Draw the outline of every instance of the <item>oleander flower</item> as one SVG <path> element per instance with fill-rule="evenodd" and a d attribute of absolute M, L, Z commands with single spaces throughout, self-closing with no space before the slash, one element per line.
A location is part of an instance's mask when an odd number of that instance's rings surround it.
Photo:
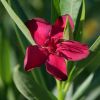
<path fill-rule="evenodd" d="M 64 31 L 63 33 L 65 26 L 66 28 L 66 20 L 68 21 L 70 25 L 72 30 L 74 29 L 74 25 L 72 19 L 69 15 L 62 15 L 64 16 L 60 16 L 56 21 L 54 25 L 52 25 L 48 22 L 41 18 L 35 18 L 31 20 L 29 20 L 26 24 L 31 33 L 32 37 L 36 43 L 36 45 L 31 45 L 27 47 L 26 52 L 25 58 L 24 61 L 24 67 L 26 71 L 29 71 L 33 69 L 34 68 L 39 67 L 42 65 L 40 64 L 45 64 L 47 72 L 55 77 L 56 79 L 61 80 L 66 80 L 67 78 L 67 72 L 66 61 L 64 60 L 76 61 L 81 60 L 87 57 L 89 53 L 89 50 L 87 45 L 85 44 L 81 44 L 80 42 L 69 40 L 65 40 L 63 39 Z"/>

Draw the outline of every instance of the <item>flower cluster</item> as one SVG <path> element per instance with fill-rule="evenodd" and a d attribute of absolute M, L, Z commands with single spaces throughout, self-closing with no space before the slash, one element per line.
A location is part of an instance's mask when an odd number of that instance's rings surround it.
<path fill-rule="evenodd" d="M 69 15 L 63 15 L 65 16 L 60 16 L 56 21 L 54 25 L 52 25 L 43 19 L 41 18 L 35 18 L 31 20 L 29 20 L 26 24 L 28 28 L 29 29 L 32 36 L 37 45 L 32 45 L 28 46 L 25 57 L 24 62 L 24 66 L 26 71 L 28 71 L 32 69 L 33 68 L 40 67 L 42 63 L 46 65 L 46 69 L 49 74 L 53 75 L 56 79 L 61 80 L 66 80 L 67 78 L 67 69 L 66 65 L 67 65 L 65 60 L 76 61 L 83 59 L 87 57 L 89 53 L 88 46 L 85 44 L 81 44 L 80 42 L 69 40 L 64 40 L 63 38 L 64 34 L 64 30 L 66 26 L 66 21 L 67 19 L 70 25 L 72 30 L 74 29 L 74 25 L 72 19 Z"/>

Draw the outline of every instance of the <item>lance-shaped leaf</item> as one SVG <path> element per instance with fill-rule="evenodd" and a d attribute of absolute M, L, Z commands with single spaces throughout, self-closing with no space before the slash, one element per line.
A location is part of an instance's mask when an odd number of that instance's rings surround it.
<path fill-rule="evenodd" d="M 0 28 L 0 32 L 1 30 L 0 35 L 0 76 L 4 83 L 9 84 L 11 83 L 11 62 L 10 64 L 11 57 L 10 53 L 11 49 L 9 42 L 7 39 L 8 38 L 3 37 L 3 35 L 4 31 Z"/>
<path fill-rule="evenodd" d="M 91 51 L 94 51 L 98 49 L 98 46 L 100 50 L 100 36 L 99 36 L 90 48 Z"/>
<path fill-rule="evenodd" d="M 92 74 L 94 73 L 90 74 L 88 78 L 80 85 L 73 96 L 72 100 L 78 100 L 78 98 L 82 95 L 83 91 L 84 93 L 85 91 L 88 87 L 90 84 L 93 78 L 94 74 Z"/>
<path fill-rule="evenodd" d="M 88 69 L 91 71 L 95 71 L 100 65 L 100 60 L 99 62 L 100 56 L 100 38 L 99 36 L 90 48 L 90 52 L 91 51 L 89 56 L 85 59 L 81 61 L 80 60 L 77 64 L 76 72 L 77 71 L 75 76 L 79 75 L 81 72 L 87 68 Z"/>
<path fill-rule="evenodd" d="M 79 10 L 79 9 L 81 5 L 82 0 L 60 0 L 60 7 L 61 13 L 62 15 L 67 14 L 71 15 L 71 17 L 72 17 L 74 21 L 76 21 Z"/>
<path fill-rule="evenodd" d="M 74 39 L 77 41 L 82 41 L 82 37 L 84 33 L 83 29 L 85 18 L 85 0 L 82 0 L 82 3 L 80 8 L 78 14 L 75 26 L 74 34 L 72 35 L 74 35 Z"/>
<path fill-rule="evenodd" d="M 60 9 L 60 4 L 59 0 L 51 0 L 51 22 L 54 23 L 56 19 L 60 16 L 61 16 Z"/>
<path fill-rule="evenodd" d="M 31 73 L 27 73 L 23 72 L 19 69 L 19 65 L 18 67 L 17 65 L 14 71 L 13 76 L 14 82 L 18 90 L 29 100 L 33 100 L 37 98 L 39 100 L 45 100 L 43 99 L 48 100 L 56 100 L 56 98 L 51 94 L 49 93 L 51 92 L 49 92 L 41 86 L 38 84 L 37 83 L 33 78 Z"/>
<path fill-rule="evenodd" d="M 98 69 L 94 72 L 94 75 L 93 80 L 87 89 L 83 94 L 82 92 L 82 95 L 79 99 L 81 100 L 81 98 L 84 98 L 84 100 L 98 100 L 100 95 L 100 68 Z"/>
<path fill-rule="evenodd" d="M 29 31 L 25 25 L 22 21 L 16 14 L 6 1 L 7 0 L 1 0 L 1 2 L 10 16 L 19 28 L 25 36 L 29 41 L 31 44 L 34 44 L 34 42 Z"/>
<path fill-rule="evenodd" d="M 2 77 L 2 73 L 1 75 L 2 71 L 1 70 L 2 70 L 1 65 L 2 67 L 1 60 L 1 56 L 0 56 L 0 79 Z M 0 27 L 0 44 L 1 46 L 2 44 L 2 32 Z M 1 51 L 2 47 L 0 46 L 0 55 L 3 53 Z"/>

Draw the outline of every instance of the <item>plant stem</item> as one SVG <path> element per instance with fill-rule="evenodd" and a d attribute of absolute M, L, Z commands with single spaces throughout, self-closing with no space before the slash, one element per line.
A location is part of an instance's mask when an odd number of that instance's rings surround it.
<path fill-rule="evenodd" d="M 70 73 L 66 84 L 64 89 L 64 93 L 65 95 L 68 90 L 72 80 L 74 75 L 73 74 L 75 70 L 76 66 L 76 64 L 75 64 Z"/>
<path fill-rule="evenodd" d="M 58 100 L 64 100 L 64 97 L 62 89 L 62 85 L 60 81 L 58 80 L 56 80 L 58 92 Z"/>

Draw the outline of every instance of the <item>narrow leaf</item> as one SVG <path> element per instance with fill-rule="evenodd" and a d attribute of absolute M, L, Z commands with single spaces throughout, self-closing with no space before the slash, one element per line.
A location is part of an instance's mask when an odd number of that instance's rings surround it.
<path fill-rule="evenodd" d="M 16 14 L 13 10 L 8 4 L 6 1 L 7 0 L 1 0 L 1 2 L 10 16 L 17 25 L 22 32 L 32 45 L 33 43 L 34 45 L 34 42 L 29 31 L 22 21 Z"/>
<path fill-rule="evenodd" d="M 79 11 L 79 9 L 81 5 L 82 0 L 60 0 L 60 5 L 61 15 L 67 14 L 71 15 L 71 16 L 76 23 L 77 16 Z"/>
<path fill-rule="evenodd" d="M 61 15 L 60 10 L 60 6 L 59 2 L 60 4 L 59 0 L 51 0 L 51 19 L 52 25 L 54 23 L 57 18 Z"/>
<path fill-rule="evenodd" d="M 10 53 L 11 49 L 9 42 L 6 38 L 3 38 L 2 47 L 2 77 L 4 81 L 5 82 L 9 84 L 10 82 L 11 84 L 11 57 Z"/>
<path fill-rule="evenodd" d="M 43 99 L 48 100 L 56 100 L 54 96 L 52 95 L 41 86 L 37 84 L 37 81 L 36 83 L 34 79 L 33 81 L 32 74 L 31 73 L 27 73 L 23 72 L 20 70 L 19 71 L 19 66 L 16 66 L 15 70 L 14 71 L 13 76 L 14 82 L 18 90 L 29 100 L 34 100 L 36 98 L 39 100 L 45 100 Z"/>
<path fill-rule="evenodd" d="M 23 22 L 27 20 L 27 16 L 20 4 L 18 0 L 9 0 L 12 2 L 9 3 L 12 8 L 20 18 Z"/>
<path fill-rule="evenodd" d="M 4 27 L 0 28 L 0 76 L 4 83 L 9 84 L 11 83 L 11 61 L 10 63 L 11 57 L 10 53 L 11 49 L 10 44 L 8 40 L 8 39 L 3 36 L 4 34 L 3 35 L 4 31 L 2 28 Z"/>
<path fill-rule="evenodd" d="M 85 18 L 85 0 L 82 0 L 82 3 L 78 13 L 78 15 L 75 26 L 74 35 L 74 39 L 77 41 L 82 41 L 82 37 L 84 33 L 83 30 Z"/>
<path fill-rule="evenodd" d="M 94 71 L 99 67 L 100 63 L 99 58 L 100 60 L 100 36 L 99 36 L 90 48 L 89 48 L 91 52 L 90 52 L 89 56 L 85 59 L 81 61 L 78 62 L 77 65 L 76 69 L 77 73 L 75 76 L 75 77 L 80 74 L 83 70 L 87 68 L 91 71 Z"/>
<path fill-rule="evenodd" d="M 98 100 L 96 98 L 100 96 L 100 86 L 98 86 L 98 87 L 91 91 L 89 95 L 87 96 L 85 100 Z"/>
<path fill-rule="evenodd" d="M 91 82 L 93 78 L 94 74 L 93 73 L 91 74 L 90 75 L 78 88 L 73 96 L 72 100 L 78 100 L 78 98 L 82 95 L 83 91 L 84 93 L 86 89 L 87 89 Z"/>
<path fill-rule="evenodd" d="M 1 44 L 2 46 L 2 31 L 0 27 L 0 55 L 2 54 L 1 49 L 2 49 Z M 1 55 L 0 58 L 0 79 L 2 75 L 1 73 L 2 73 L 1 69 L 2 71 L 1 67 L 2 69 L 1 58 L 2 60 Z"/>
<path fill-rule="evenodd" d="M 83 94 L 82 92 L 82 96 L 78 99 L 82 100 L 81 99 L 83 100 L 82 98 L 84 98 L 84 100 L 95 100 L 99 100 L 96 98 L 99 98 L 100 94 L 100 68 L 98 69 L 95 71 L 94 70 L 94 75 L 93 80 L 87 89 Z M 86 72 L 85 71 L 81 74 L 85 74 Z M 78 77 L 78 79 L 79 79 L 79 78 Z"/>
<path fill-rule="evenodd" d="M 100 44 L 100 36 L 99 36 L 90 48 L 91 51 L 95 51 L 96 48 L 97 50 L 97 48 Z"/>
<path fill-rule="evenodd" d="M 84 21 L 85 19 L 85 0 L 82 0 L 82 8 L 81 19 L 79 20 Z"/>

